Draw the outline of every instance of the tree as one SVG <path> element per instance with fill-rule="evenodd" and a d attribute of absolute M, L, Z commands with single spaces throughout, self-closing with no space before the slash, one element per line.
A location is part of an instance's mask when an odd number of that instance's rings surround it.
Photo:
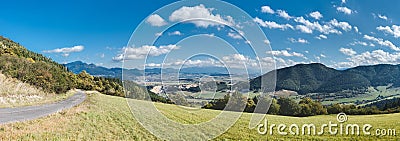
<path fill-rule="evenodd" d="M 300 111 L 300 107 L 293 99 L 287 98 L 279 98 L 278 101 L 279 106 L 280 104 L 280 108 L 279 113 L 282 115 L 289 116 L 293 116 L 297 115 Z"/>
<path fill-rule="evenodd" d="M 271 114 L 278 115 L 280 110 L 280 105 L 279 105 L 277 100 L 276 99 L 272 99 L 272 101 L 270 107 L 268 111 L 268 114 Z"/>

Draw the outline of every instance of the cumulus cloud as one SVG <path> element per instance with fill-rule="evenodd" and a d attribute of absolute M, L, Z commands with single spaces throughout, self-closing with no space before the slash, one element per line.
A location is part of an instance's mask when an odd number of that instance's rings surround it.
<path fill-rule="evenodd" d="M 340 48 L 339 51 L 346 55 L 351 56 L 352 56 L 358 53 L 351 48 Z"/>
<path fill-rule="evenodd" d="M 333 27 L 335 27 L 335 25 L 332 25 L 332 21 L 327 24 L 322 25 L 318 22 L 311 22 L 303 17 L 298 17 L 294 19 L 295 21 L 295 22 L 303 24 L 304 25 L 297 25 L 296 28 L 297 29 L 304 33 L 313 33 L 313 29 L 314 30 L 318 31 L 324 34 L 328 34 L 332 33 L 337 34 L 341 34 L 341 32 Z"/>
<path fill-rule="evenodd" d="M 171 50 L 175 50 L 180 48 L 179 46 L 175 45 L 170 45 L 155 47 L 157 46 L 143 45 L 145 46 L 137 47 L 125 47 L 120 51 L 123 53 L 116 55 L 118 56 L 113 57 L 113 60 L 116 61 L 129 60 L 142 59 L 146 57 L 147 55 L 152 56 L 158 56 L 160 55 L 169 53 Z"/>
<path fill-rule="evenodd" d="M 60 48 L 59 48 L 51 50 L 45 50 L 42 52 L 47 53 L 61 53 L 62 56 L 66 57 L 70 55 L 70 53 L 76 52 L 80 52 L 84 50 L 84 46 L 80 45 L 72 47 Z"/>
<path fill-rule="evenodd" d="M 370 45 L 366 42 L 359 41 L 355 41 L 351 43 L 349 44 L 354 46 L 355 45 L 369 46 L 367 45 Z"/>
<path fill-rule="evenodd" d="M 388 17 L 384 15 L 378 14 L 378 18 L 386 20 L 388 20 Z"/>
<path fill-rule="evenodd" d="M 311 28 L 304 25 L 298 25 L 297 24 L 296 29 L 301 31 L 301 32 L 310 34 L 314 32 L 313 31 Z"/>
<path fill-rule="evenodd" d="M 325 35 L 322 34 L 316 37 L 314 37 L 320 40 L 329 38 Z"/>
<path fill-rule="evenodd" d="M 373 41 L 382 46 L 386 46 L 393 50 L 398 51 L 400 51 L 400 48 L 393 44 L 391 41 L 382 39 L 383 38 L 377 38 L 372 36 L 366 35 L 364 35 L 364 39 L 368 40 Z"/>
<path fill-rule="evenodd" d="M 292 52 L 291 53 L 286 50 L 277 50 L 273 51 L 268 51 L 265 53 L 270 54 L 271 54 L 278 57 L 280 56 L 289 57 L 304 57 L 304 55 L 302 53 Z"/>
<path fill-rule="evenodd" d="M 359 33 L 359 30 L 357 26 L 354 26 L 354 29 L 356 33 Z"/>
<path fill-rule="evenodd" d="M 289 28 L 291 29 L 295 28 L 292 25 L 288 24 L 279 24 L 273 21 L 263 21 L 263 20 L 258 18 L 257 16 L 254 20 L 254 22 L 258 23 L 260 26 L 265 27 L 272 29 L 276 29 L 285 30 Z"/>
<path fill-rule="evenodd" d="M 388 34 L 392 35 L 396 38 L 400 37 L 400 26 L 396 25 L 392 25 L 391 27 L 387 26 L 380 26 L 376 28 L 377 30 L 382 31 Z"/>
<path fill-rule="evenodd" d="M 341 12 L 348 15 L 352 14 L 354 12 L 352 10 L 346 7 L 338 7 L 335 9 L 339 12 Z"/>
<path fill-rule="evenodd" d="M 333 19 L 328 23 L 331 24 L 333 26 L 340 28 L 345 31 L 349 31 L 353 28 L 352 27 L 349 23 L 345 22 L 339 22 L 335 19 Z"/>
<path fill-rule="evenodd" d="M 242 39 L 242 36 L 238 34 L 230 32 L 229 31 L 228 36 L 234 39 Z"/>
<path fill-rule="evenodd" d="M 167 23 L 162 17 L 157 14 L 152 14 L 154 15 L 151 15 L 147 18 L 146 22 L 153 26 L 158 26 L 158 27 L 166 25 Z"/>
<path fill-rule="evenodd" d="M 200 20 L 191 21 L 189 22 L 194 23 L 197 27 L 202 27 L 206 28 L 209 26 L 214 26 L 219 25 L 222 23 L 231 26 L 235 25 L 235 23 L 232 17 L 228 16 L 224 17 L 219 14 L 214 14 L 212 13 L 213 9 L 211 8 L 206 8 L 203 4 L 199 4 L 201 5 L 190 7 L 184 6 L 179 9 L 174 11 L 169 17 L 169 20 L 174 22 L 177 21 L 181 21 L 193 19 L 203 19 L 205 20 Z"/>
<path fill-rule="evenodd" d="M 278 16 L 286 19 L 287 20 L 292 19 L 290 18 L 294 18 L 293 17 L 289 15 L 286 11 L 282 10 L 277 10 L 277 12 Z"/>
<path fill-rule="evenodd" d="M 400 63 L 400 53 L 398 52 L 392 53 L 386 52 L 382 50 L 375 50 L 371 52 L 367 51 L 360 54 L 351 56 L 348 59 L 347 57 L 348 62 L 341 62 L 336 65 L 339 67 L 352 67 L 362 65 L 366 65 L 385 64 L 396 64 Z"/>
<path fill-rule="evenodd" d="M 144 66 L 148 67 L 161 67 L 161 64 L 153 63 L 149 63 Z"/>
<path fill-rule="evenodd" d="M 176 31 L 168 33 L 168 35 L 179 35 L 177 36 L 184 35 L 179 31 Z"/>
<path fill-rule="evenodd" d="M 309 14 L 309 15 L 315 19 L 318 20 L 323 17 L 321 13 L 318 11 L 316 11 Z"/>
<path fill-rule="evenodd" d="M 261 8 L 261 12 L 266 13 L 273 14 L 276 12 L 274 10 L 269 7 L 271 6 L 262 6 Z"/>
<path fill-rule="evenodd" d="M 157 37 L 162 36 L 162 32 L 157 32 L 159 33 L 155 33 L 156 38 Z"/>
<path fill-rule="evenodd" d="M 151 67 L 162 67 L 160 66 L 169 67 L 179 67 L 183 65 L 185 65 L 185 67 L 198 67 L 213 66 L 217 66 L 222 67 L 222 64 L 214 59 L 209 58 L 207 59 L 199 59 L 191 60 L 193 59 L 183 60 L 179 59 L 171 61 L 167 61 L 162 63 L 148 63 L 144 66 Z"/>
<path fill-rule="evenodd" d="M 292 38 L 288 38 L 289 41 L 293 43 L 300 43 L 304 44 L 309 43 L 307 40 L 300 38 L 296 39 Z"/>
<path fill-rule="evenodd" d="M 267 38 L 265 41 L 264 39 L 264 43 L 268 45 L 272 44 L 271 43 Z"/>

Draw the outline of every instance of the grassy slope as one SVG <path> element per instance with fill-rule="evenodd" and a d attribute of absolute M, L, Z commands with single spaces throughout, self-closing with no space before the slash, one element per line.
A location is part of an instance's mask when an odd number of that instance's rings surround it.
<path fill-rule="evenodd" d="M 43 91 L 42 90 L 30 85 L 22 82 L 14 78 L 10 78 L 0 73 L 0 108 L 7 107 L 13 107 L 24 106 L 41 104 L 48 103 L 64 99 L 70 96 L 75 92 L 71 91 L 65 94 L 61 94 L 47 93 Z"/>
<path fill-rule="evenodd" d="M 123 98 L 97 94 L 89 94 L 88 99 L 82 104 L 74 108 L 43 118 L 37 120 L 19 123 L 15 123 L 6 125 L 0 125 L 0 140 L 7 140 L 28 139 L 43 140 L 48 139 L 81 140 L 79 139 L 88 140 L 155 140 L 156 138 L 143 128 L 138 122 L 134 120 L 128 106 Z M 251 130 L 247 128 L 251 114 L 243 114 L 236 124 L 229 130 L 217 138 L 217 140 L 225 139 L 240 140 L 256 140 L 277 139 L 281 140 L 290 139 L 326 139 L 343 140 L 347 139 L 354 140 L 374 140 L 378 139 L 385 140 L 399 140 L 395 137 L 357 136 L 349 136 L 343 135 L 333 136 L 329 135 L 319 136 L 301 136 L 259 135 L 255 129 Z M 207 120 L 218 114 L 220 111 L 208 110 L 200 110 L 189 114 L 184 110 L 173 105 L 168 105 L 157 103 L 157 107 L 168 117 L 183 123 L 196 123 Z M 400 114 L 390 114 L 387 115 L 350 116 L 348 123 L 357 123 L 362 124 L 367 123 L 371 124 L 376 128 L 396 128 L 400 127 Z M 318 126 L 329 121 L 336 121 L 336 115 L 326 115 L 302 118 L 268 115 L 267 117 L 270 123 L 282 123 L 289 124 L 296 123 L 298 124 L 313 123 Z"/>

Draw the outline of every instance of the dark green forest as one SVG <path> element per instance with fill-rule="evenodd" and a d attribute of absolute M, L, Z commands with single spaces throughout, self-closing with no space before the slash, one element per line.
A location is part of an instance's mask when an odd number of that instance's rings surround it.
<path fill-rule="evenodd" d="M 337 70 L 318 63 L 313 63 L 311 64 L 299 64 L 294 66 L 276 70 L 255 78 L 250 81 L 250 88 L 255 91 L 259 90 L 261 87 L 261 78 L 271 78 L 276 77 L 276 90 L 280 90 L 284 89 L 298 92 L 299 94 L 316 93 L 328 93 L 339 92 L 345 90 L 350 90 L 365 91 L 370 86 L 376 87 L 377 86 L 386 86 L 390 84 L 394 87 L 400 86 L 400 65 L 395 65 L 383 64 L 368 66 L 361 66 L 344 70 Z"/>

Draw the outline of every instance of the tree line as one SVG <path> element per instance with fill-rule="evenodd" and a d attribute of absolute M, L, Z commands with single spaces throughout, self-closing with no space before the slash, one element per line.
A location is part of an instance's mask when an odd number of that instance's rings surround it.
<path fill-rule="evenodd" d="M 225 95 L 224 98 L 212 100 L 201 108 L 220 110 L 238 111 L 242 111 L 251 113 L 255 113 L 255 108 L 260 101 L 264 100 L 269 106 L 268 114 L 291 116 L 302 117 L 318 115 L 337 114 L 343 112 L 350 115 L 366 115 L 377 114 L 396 113 L 400 112 L 400 100 L 392 100 L 389 104 L 384 104 L 388 108 L 378 108 L 374 105 L 368 106 L 356 106 L 351 104 L 347 105 L 341 104 L 326 105 L 322 105 L 321 102 L 313 100 L 313 99 L 306 97 L 297 102 L 294 99 L 285 97 L 275 98 L 256 96 L 255 97 L 246 99 L 242 94 L 236 92 L 229 94 Z M 242 108 L 236 108 L 232 110 L 232 108 L 226 107 L 228 105 L 235 105 Z M 234 101 L 235 104 L 228 104 L 229 101 Z"/>

